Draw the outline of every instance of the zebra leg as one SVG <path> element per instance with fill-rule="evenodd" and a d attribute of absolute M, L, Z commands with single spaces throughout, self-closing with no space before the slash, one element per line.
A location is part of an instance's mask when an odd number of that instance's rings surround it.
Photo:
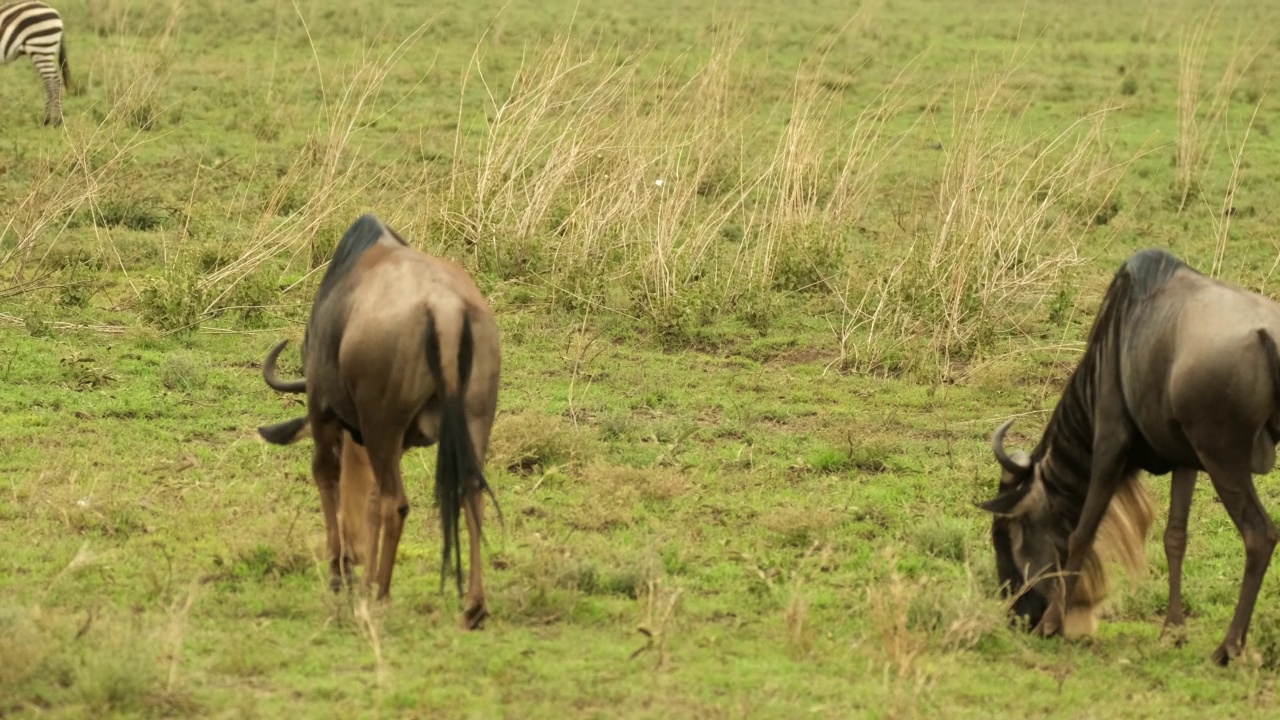
<path fill-rule="evenodd" d="M 32 55 L 33 61 L 42 78 L 46 93 L 46 107 L 44 124 L 58 127 L 62 125 L 62 84 L 55 55 Z"/>
<path fill-rule="evenodd" d="M 63 124 L 62 103 L 62 85 L 59 78 L 55 77 L 45 81 L 46 97 L 46 105 L 45 124 L 59 127 Z"/>

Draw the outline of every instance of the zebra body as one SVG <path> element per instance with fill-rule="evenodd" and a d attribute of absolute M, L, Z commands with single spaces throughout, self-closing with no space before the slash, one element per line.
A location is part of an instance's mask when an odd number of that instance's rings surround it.
<path fill-rule="evenodd" d="M 62 94 L 70 83 L 69 70 L 63 38 L 63 22 L 57 11 L 45 3 L 34 0 L 22 0 L 0 7 L 0 64 L 11 62 L 22 54 L 30 57 L 42 78 L 46 93 L 45 124 L 59 126 L 62 122 Z"/>

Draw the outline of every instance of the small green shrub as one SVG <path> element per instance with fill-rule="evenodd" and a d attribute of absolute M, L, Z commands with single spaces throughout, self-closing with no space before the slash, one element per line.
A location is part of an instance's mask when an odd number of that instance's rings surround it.
<path fill-rule="evenodd" d="M 181 265 L 172 265 L 160 276 L 152 279 L 140 295 L 141 313 L 145 322 L 165 331 L 193 331 L 199 327 L 203 311 L 207 304 L 207 293 L 201 285 L 199 276 L 192 268 Z"/>
<path fill-rule="evenodd" d="M 838 275 L 843 259 L 843 251 L 820 228 L 802 230 L 780 240 L 773 280 L 774 288 L 791 292 L 815 292 L 827 289 L 824 280 Z"/>

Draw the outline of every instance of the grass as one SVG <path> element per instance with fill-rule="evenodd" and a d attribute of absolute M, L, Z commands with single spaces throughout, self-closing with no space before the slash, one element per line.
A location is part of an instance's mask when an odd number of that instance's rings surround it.
<path fill-rule="evenodd" d="M 407 4 L 334 2 L 212 3 L 66 0 L 71 70 L 84 92 L 67 98 L 65 131 L 41 128 L 42 88 L 22 62 L 0 70 L 0 207 L 0 423 L 0 716 L 420 717 L 1148 717 L 1257 716 L 1275 710 L 1280 633 L 1274 573 L 1264 584 L 1247 655 L 1224 671 L 1207 660 L 1231 618 L 1243 565 L 1243 543 L 1204 481 L 1196 491 L 1184 585 L 1191 627 L 1185 648 L 1159 641 L 1168 580 L 1156 525 L 1147 574 L 1118 583 L 1096 639 L 1045 642 L 1006 627 L 980 502 L 997 484 L 987 441 L 1001 419 L 1022 415 L 1009 444 L 1030 446 L 1074 364 L 1104 287 L 1121 259 L 1140 247 L 1167 247 L 1206 272 L 1272 294 L 1280 153 L 1268 122 L 1276 62 L 1274 7 L 1250 1 L 1160 6 L 893 3 L 782 5 L 592 2 Z M 376 212 L 419 248 L 463 262 L 494 304 L 503 337 L 503 384 L 487 469 L 507 522 L 491 529 L 484 570 L 493 617 L 484 633 L 461 633 L 459 600 L 438 590 L 439 534 L 431 503 L 432 452 L 404 459 L 411 509 L 390 604 L 330 594 L 308 447 L 267 448 L 253 429 L 300 412 L 299 403 L 263 387 L 258 367 L 271 344 L 299 338 L 319 276 L 342 230 L 364 211 Z M 1280 507 L 1273 475 L 1257 485 L 1267 507 Z M 1167 482 L 1149 482 L 1166 508 Z M 280 371 L 299 371 L 292 349 Z"/>

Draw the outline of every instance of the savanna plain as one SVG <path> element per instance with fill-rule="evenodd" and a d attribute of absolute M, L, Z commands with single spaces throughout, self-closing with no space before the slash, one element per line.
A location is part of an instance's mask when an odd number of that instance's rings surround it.
<path fill-rule="evenodd" d="M 1241 539 L 1205 481 L 1196 490 L 1185 576 L 1190 631 L 1183 647 L 1160 638 L 1168 581 L 1161 542 L 1168 478 L 1147 478 L 1160 509 L 1144 575 L 1117 579 L 1097 637 L 1042 640 L 1009 627 L 997 589 L 986 516 L 973 505 L 994 495 L 998 475 L 988 440 L 1001 420 L 1018 416 L 1009 444 L 1030 448 L 1075 364 L 1105 285 L 1125 256 L 1142 247 L 1166 247 L 1202 271 L 1267 294 L 1277 291 L 1280 143 L 1273 136 L 1280 5 L 1262 2 L 839 1 L 759 2 L 232 0 L 61 1 L 73 82 L 64 129 L 41 128 L 43 89 L 25 58 L 0 70 L 0 717 L 1065 717 L 1271 717 L 1279 706 L 1280 588 L 1267 576 L 1245 655 L 1225 670 L 1208 661 L 1230 619 L 1244 565 Z M 486 525 L 485 574 L 492 618 L 480 633 L 460 630 L 461 602 L 439 579 L 440 533 L 432 501 L 433 449 L 404 458 L 411 509 L 389 603 L 329 592 L 309 443 L 267 447 L 254 428 L 300 414 L 301 400 L 269 391 L 259 371 L 268 348 L 288 337 L 282 373 L 299 374 L 298 344 L 320 274 L 346 226 L 373 211 L 420 249 L 462 262 L 491 301 L 502 333 L 503 388 L 486 471 L 506 518 Z M 1280 483 L 1263 475 L 1258 492 L 1273 513 L 1280 508 Z"/>

